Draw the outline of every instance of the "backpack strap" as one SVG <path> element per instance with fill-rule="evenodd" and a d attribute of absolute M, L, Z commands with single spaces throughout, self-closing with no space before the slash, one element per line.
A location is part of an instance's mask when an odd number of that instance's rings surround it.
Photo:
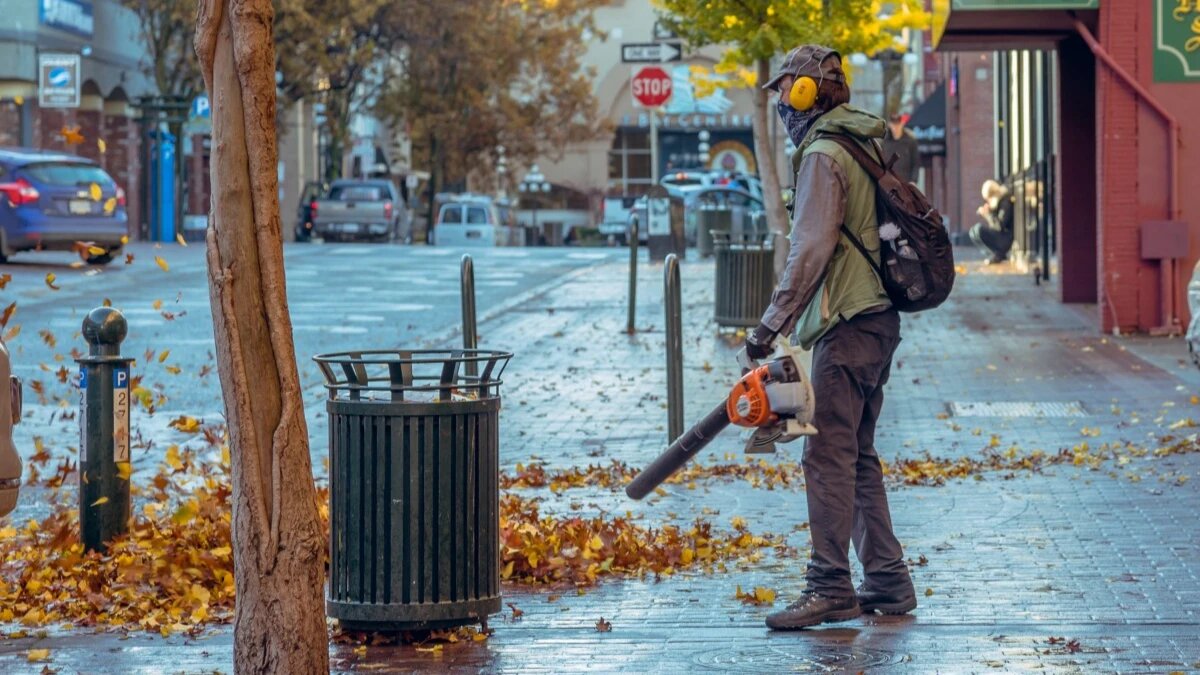
<path fill-rule="evenodd" d="M 842 134 L 827 134 L 822 136 L 836 143 L 849 153 L 866 172 L 877 182 L 886 174 L 889 168 L 883 160 L 880 148 L 873 143 L 873 147 L 877 157 L 872 157 L 856 142 Z"/>
<path fill-rule="evenodd" d="M 862 255 L 879 277 L 881 281 L 885 278 L 881 266 L 875 262 L 869 252 L 858 238 L 843 224 L 840 227 L 841 231 Z"/>

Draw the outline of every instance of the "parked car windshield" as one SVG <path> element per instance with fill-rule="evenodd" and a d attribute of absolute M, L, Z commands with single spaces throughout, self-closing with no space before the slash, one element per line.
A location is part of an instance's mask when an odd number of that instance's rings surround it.
<path fill-rule="evenodd" d="M 106 185 L 112 183 L 112 179 L 100 167 L 88 164 L 60 162 L 26 165 L 22 170 L 37 182 L 58 186 L 86 186 L 94 183 Z"/>
<path fill-rule="evenodd" d="M 330 199 L 340 201 L 382 201 L 387 199 L 382 188 L 375 186 L 367 186 L 348 185 L 344 186 L 334 186 L 330 193 Z"/>

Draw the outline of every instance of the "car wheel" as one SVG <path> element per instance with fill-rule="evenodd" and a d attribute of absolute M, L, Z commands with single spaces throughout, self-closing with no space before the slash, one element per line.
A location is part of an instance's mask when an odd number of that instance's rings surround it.
<path fill-rule="evenodd" d="M 96 255 L 89 255 L 86 259 L 86 263 L 93 265 L 106 265 L 112 262 L 115 257 L 120 254 L 122 248 L 118 246 L 107 250 L 104 254 Z"/>

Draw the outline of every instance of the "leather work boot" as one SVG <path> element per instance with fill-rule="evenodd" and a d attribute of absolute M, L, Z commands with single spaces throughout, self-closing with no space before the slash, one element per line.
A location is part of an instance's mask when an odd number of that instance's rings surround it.
<path fill-rule="evenodd" d="M 829 622 L 845 621 L 858 617 L 861 613 L 857 599 L 853 596 L 846 598 L 831 598 L 812 591 L 805 591 L 799 600 L 787 606 L 784 610 L 766 616 L 766 625 L 773 630 L 794 630 Z"/>
<path fill-rule="evenodd" d="M 915 593 L 911 587 L 906 592 L 900 593 L 886 593 L 867 590 L 861 585 L 856 589 L 857 599 L 863 613 L 867 613 L 875 611 L 888 615 L 901 615 L 911 611 L 916 608 L 917 604 Z"/>

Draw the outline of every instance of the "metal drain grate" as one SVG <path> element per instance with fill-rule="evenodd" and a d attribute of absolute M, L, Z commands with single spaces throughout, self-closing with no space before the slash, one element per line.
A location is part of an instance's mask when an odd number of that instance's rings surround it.
<path fill-rule="evenodd" d="M 1001 417 L 1005 418 L 1042 417 L 1064 418 L 1073 417 L 1083 417 L 1088 415 L 1080 401 L 1058 402 L 1049 401 L 1027 402 L 1015 401 L 1017 402 L 950 402 L 949 407 L 950 414 L 956 417 Z"/>

